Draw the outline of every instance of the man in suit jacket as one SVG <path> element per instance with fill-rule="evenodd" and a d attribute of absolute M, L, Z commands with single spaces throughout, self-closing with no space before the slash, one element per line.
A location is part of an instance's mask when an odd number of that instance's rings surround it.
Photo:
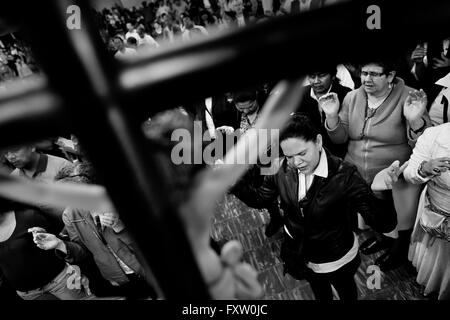
<path fill-rule="evenodd" d="M 330 68 L 326 68 L 322 71 L 313 72 L 308 75 L 308 80 L 310 84 L 307 87 L 306 93 L 296 113 L 301 113 L 306 115 L 320 131 L 323 138 L 323 144 L 332 154 L 343 159 L 347 151 L 347 144 L 334 144 L 329 138 L 324 126 L 325 116 L 319 105 L 319 99 L 324 95 L 330 92 L 336 93 L 341 104 L 347 93 L 351 91 L 350 89 L 341 85 L 336 77 L 337 68 L 334 67 Z"/>
<path fill-rule="evenodd" d="M 209 97 L 201 101 L 195 103 L 186 108 L 191 114 L 195 121 L 200 121 L 202 126 L 203 133 L 208 130 L 209 130 L 211 138 L 215 136 L 214 130 L 223 126 L 229 126 L 233 128 L 239 127 L 240 116 L 233 103 L 227 99 L 228 98 L 224 95 Z"/>

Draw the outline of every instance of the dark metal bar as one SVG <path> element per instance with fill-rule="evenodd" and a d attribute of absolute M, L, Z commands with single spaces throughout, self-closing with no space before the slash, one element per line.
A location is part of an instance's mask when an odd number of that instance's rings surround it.
<path fill-rule="evenodd" d="M 353 1 L 335 7 L 270 21 L 201 43 L 175 48 L 125 67 L 117 78 L 115 66 L 105 52 L 87 15 L 88 9 L 84 1 L 78 4 L 82 5 L 83 30 L 66 30 L 64 11 L 71 2 L 60 0 L 42 2 L 34 1 L 28 3 L 23 19 L 37 54 L 50 79 L 51 87 L 66 100 L 68 115 L 80 126 L 75 129 L 108 189 L 117 208 L 134 235 L 167 298 L 208 298 L 203 281 L 195 265 L 186 236 L 174 210 L 164 199 L 167 191 L 158 161 L 152 154 L 141 149 L 145 142 L 136 121 L 156 111 L 227 90 L 264 81 L 303 74 L 326 63 L 331 63 L 375 57 L 385 57 L 405 48 L 419 39 L 438 39 L 445 36 L 450 24 L 450 13 L 448 1 L 436 0 L 427 7 L 417 0 L 378 1 L 382 11 L 382 30 L 370 30 L 366 28 L 367 6 L 374 1 Z M 54 96 L 40 92 L 40 107 L 32 107 L 38 119 L 17 113 L 0 124 L 22 126 L 43 118 L 44 110 L 58 114 Z M 31 133 L 26 127 L 26 135 L 19 135 L 17 142 Z M 4 104 L 0 110 L 12 110 Z M 28 100 L 13 101 L 18 105 Z"/>
<path fill-rule="evenodd" d="M 4 87 L 0 95 L 0 136 L 3 137 L 0 141 L 0 148 L 26 142 L 32 142 L 55 135 L 64 135 L 71 126 L 69 119 L 65 118 L 61 99 L 49 90 L 46 86 L 46 81 L 39 77 L 11 83 Z"/>
<path fill-rule="evenodd" d="M 445 0 L 437 0 L 425 5 L 422 0 L 370 1 L 358 0 L 297 15 L 275 19 L 195 44 L 179 46 L 130 64 L 123 68 L 120 75 L 120 84 L 130 104 L 130 109 L 137 106 L 133 101 L 149 100 L 149 107 L 136 111 L 138 117 L 144 117 L 151 113 L 218 93 L 252 84 L 303 74 L 325 64 L 336 64 L 349 61 L 356 62 L 372 57 L 378 59 L 382 57 L 392 58 L 394 54 L 402 53 L 421 39 L 441 39 L 447 37 L 450 29 L 450 2 Z M 381 30 L 371 30 L 367 29 L 368 5 L 378 4 L 381 9 Z"/>
<path fill-rule="evenodd" d="M 90 9 L 85 1 L 77 1 L 82 13 L 82 30 L 67 30 L 66 25 L 66 9 L 73 2 L 61 0 L 50 0 L 45 2 L 33 1 L 26 10 L 25 28 L 38 58 L 48 77 L 52 88 L 65 98 L 69 115 L 78 126 L 75 131 L 104 182 L 120 215 L 134 236 L 139 247 L 166 298 L 176 299 L 189 297 L 193 299 L 208 299 L 209 295 L 195 261 L 181 221 L 167 198 L 169 191 L 164 183 L 166 178 L 156 157 L 151 151 L 146 149 L 145 139 L 140 126 L 129 120 L 129 115 L 121 105 L 116 93 L 114 77 L 115 65 L 107 54 L 96 29 L 89 17 Z"/>

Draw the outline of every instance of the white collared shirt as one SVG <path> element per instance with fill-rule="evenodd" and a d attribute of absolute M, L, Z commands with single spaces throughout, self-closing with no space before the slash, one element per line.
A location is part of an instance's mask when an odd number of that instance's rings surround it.
<path fill-rule="evenodd" d="M 315 175 L 316 176 L 327 178 L 328 176 L 328 164 L 326 155 L 325 150 L 322 150 L 319 162 L 316 168 L 313 173 L 306 175 L 298 171 L 299 182 L 298 199 L 299 201 L 304 198 L 307 192 L 311 186 L 313 181 Z"/>
<path fill-rule="evenodd" d="M 299 184 L 298 193 L 298 201 L 302 200 L 306 195 L 307 192 L 311 186 L 313 182 L 314 176 L 319 176 L 324 178 L 328 178 L 328 164 L 325 150 L 322 149 L 320 157 L 319 162 L 313 173 L 306 175 L 298 171 Z M 286 232 L 292 239 L 293 237 L 289 232 L 286 226 L 284 226 Z"/>
<path fill-rule="evenodd" d="M 299 179 L 298 201 L 304 198 L 308 190 L 311 186 L 313 182 L 314 177 L 317 176 L 324 178 L 328 178 L 328 163 L 325 150 L 322 150 L 320 157 L 319 163 L 313 173 L 306 175 L 302 173 L 298 172 Z M 354 259 L 358 252 L 358 241 L 355 233 L 354 236 L 354 242 L 352 248 L 342 257 L 336 261 L 324 263 L 317 264 L 308 262 L 307 266 L 316 273 L 327 273 L 332 272 L 337 270 Z M 285 231 L 292 237 L 285 226 Z"/>

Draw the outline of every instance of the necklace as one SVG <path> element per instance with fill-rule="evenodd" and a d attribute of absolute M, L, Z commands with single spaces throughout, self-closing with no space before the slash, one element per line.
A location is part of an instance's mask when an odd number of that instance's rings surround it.
<path fill-rule="evenodd" d="M 365 111 L 365 115 L 363 124 L 362 129 L 360 134 L 360 138 L 361 140 L 365 138 L 365 133 L 367 125 L 368 120 L 374 117 L 379 106 L 381 106 L 383 103 L 389 96 L 392 91 L 392 87 L 390 87 L 390 89 L 387 93 L 377 105 L 372 104 L 370 107 L 371 103 L 369 99 L 369 96 L 367 96 L 367 101 Z"/>
<path fill-rule="evenodd" d="M 389 96 L 392 91 L 392 87 L 390 87 L 386 94 L 381 97 L 376 98 L 371 100 L 369 94 L 367 97 L 368 104 L 367 105 L 369 109 L 375 109 L 382 105 L 383 103 Z"/>

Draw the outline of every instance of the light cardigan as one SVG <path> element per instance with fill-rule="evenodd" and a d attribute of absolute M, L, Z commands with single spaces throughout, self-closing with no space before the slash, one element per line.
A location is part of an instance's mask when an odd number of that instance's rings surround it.
<path fill-rule="evenodd" d="M 415 90 L 405 85 L 402 79 L 396 77 L 391 93 L 377 109 L 375 115 L 367 121 L 365 129 L 365 137 L 361 140 L 361 133 L 363 129 L 367 103 L 367 95 L 362 86 L 348 93 L 344 99 L 340 113 L 337 127 L 332 130 L 325 124 L 328 134 L 333 143 L 344 143 L 349 140 L 348 149 L 344 159 L 357 166 L 358 170 L 365 180 L 370 184 L 377 173 L 390 165 L 393 161 L 398 160 L 402 163 L 409 159 L 412 150 L 409 144 L 413 145 L 425 127 L 431 126 L 428 113 L 421 117 L 427 125 L 417 134 L 411 131 L 403 114 L 403 105 L 410 91 Z"/>
<path fill-rule="evenodd" d="M 403 174 L 406 180 L 411 183 L 417 184 L 429 182 L 430 178 L 424 178 L 419 175 L 419 167 L 422 161 L 431 161 L 429 160 L 445 157 L 450 157 L 450 122 L 433 127 L 428 128 L 418 140 L 407 166 Z M 440 190 L 444 189 L 442 183 L 438 182 L 444 180 L 444 178 L 449 180 L 447 171 L 440 176 L 434 177 L 432 183 L 429 184 L 428 189 L 434 191 L 439 184 Z M 448 195 L 442 194 L 443 198 L 448 198 Z"/>

